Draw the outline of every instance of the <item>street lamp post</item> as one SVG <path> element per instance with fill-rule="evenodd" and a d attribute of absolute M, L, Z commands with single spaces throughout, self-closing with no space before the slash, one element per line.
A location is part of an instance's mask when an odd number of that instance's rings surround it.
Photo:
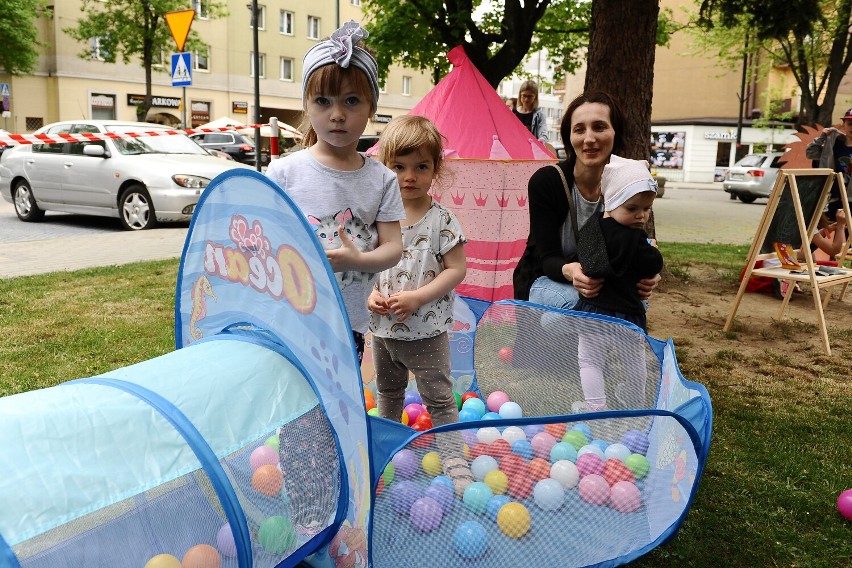
<path fill-rule="evenodd" d="M 260 68 L 258 25 L 258 7 L 257 0 L 252 0 L 248 6 L 251 12 L 251 22 L 253 38 L 254 94 L 254 118 L 255 130 L 254 134 L 256 159 L 256 170 L 261 172 L 261 159 L 260 112 Z"/>

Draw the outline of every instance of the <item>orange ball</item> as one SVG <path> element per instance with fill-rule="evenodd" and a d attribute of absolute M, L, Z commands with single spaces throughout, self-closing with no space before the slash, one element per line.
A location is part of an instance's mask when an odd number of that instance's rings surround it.
<path fill-rule="evenodd" d="M 182 568 L 220 568 L 221 564 L 221 558 L 218 551 L 213 547 L 207 544 L 201 544 L 190 548 L 184 556 L 182 562 Z"/>
<path fill-rule="evenodd" d="M 546 432 L 558 440 L 561 440 L 562 436 L 566 433 L 567 429 L 567 425 L 564 423 L 558 423 L 554 424 L 549 424 L 545 425 L 545 432 Z"/>
<path fill-rule="evenodd" d="M 274 497 L 279 495 L 283 485 L 283 473 L 276 467 L 272 465 L 262 465 L 256 469 L 251 479 L 252 487 L 257 491 L 265 495 Z"/>
<path fill-rule="evenodd" d="M 525 499 L 533 492 L 533 483 L 531 479 L 525 475 L 520 474 L 509 477 L 508 494 L 516 499 Z"/>
<path fill-rule="evenodd" d="M 376 408 L 376 402 L 370 399 L 365 400 L 365 407 L 368 412 L 374 408 Z"/>
<path fill-rule="evenodd" d="M 511 452 L 511 447 L 509 443 L 505 439 L 499 438 L 490 444 L 488 450 L 488 454 L 498 460 L 510 454 Z"/>
<path fill-rule="evenodd" d="M 364 397 L 366 402 L 370 402 L 371 400 L 374 405 L 375 405 L 375 397 L 371 390 L 365 388 L 364 391 Z"/>
<path fill-rule="evenodd" d="M 550 463 L 542 458 L 535 458 L 529 462 L 528 466 L 529 474 L 533 481 L 539 481 L 550 477 Z"/>
<path fill-rule="evenodd" d="M 631 483 L 635 483 L 635 477 L 632 471 L 619 460 L 618 459 L 610 458 L 605 461 L 604 466 L 604 477 L 609 484 L 611 486 L 620 481 L 628 481 Z"/>

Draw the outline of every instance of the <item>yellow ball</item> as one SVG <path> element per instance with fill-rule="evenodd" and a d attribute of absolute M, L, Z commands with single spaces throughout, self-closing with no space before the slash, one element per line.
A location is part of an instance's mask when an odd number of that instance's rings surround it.
<path fill-rule="evenodd" d="M 406 426 L 409 425 L 409 417 L 408 415 L 404 410 L 401 415 L 401 423 Z"/>
<path fill-rule="evenodd" d="M 496 469 L 498 470 L 493 470 L 487 473 L 484 478 L 484 483 L 489 486 L 495 495 L 501 495 L 506 493 L 509 481 L 507 476 L 502 470 Z"/>
<path fill-rule="evenodd" d="M 470 458 L 470 452 L 471 452 L 470 448 L 467 444 L 463 444 L 463 448 L 465 459 L 469 460 Z"/>
<path fill-rule="evenodd" d="M 143 568 L 182 568 L 181 561 L 176 557 L 170 554 L 158 554 L 147 561 Z"/>
<path fill-rule="evenodd" d="M 529 512 L 522 504 L 515 502 L 505 504 L 498 512 L 497 519 L 498 528 L 507 536 L 513 538 L 521 538 L 527 533 L 530 527 L 531 520 Z"/>
<path fill-rule="evenodd" d="M 432 451 L 425 454 L 422 459 L 422 465 L 424 472 L 428 475 L 433 477 L 442 474 L 442 467 L 441 460 L 437 452 Z"/>

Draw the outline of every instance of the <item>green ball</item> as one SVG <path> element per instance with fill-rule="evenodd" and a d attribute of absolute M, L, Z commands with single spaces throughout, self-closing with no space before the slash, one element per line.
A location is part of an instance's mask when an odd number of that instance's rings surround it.
<path fill-rule="evenodd" d="M 570 444 L 577 450 L 581 449 L 581 448 L 589 443 L 588 439 L 584 433 L 578 430 L 571 429 L 566 432 L 562 437 L 562 441 Z"/>
<path fill-rule="evenodd" d="M 382 476 L 384 479 L 385 486 L 389 486 L 393 481 L 395 477 L 395 468 L 393 464 L 389 462 L 385 468 Z"/>
<path fill-rule="evenodd" d="M 462 397 L 458 392 L 454 391 L 453 390 L 453 394 L 456 401 L 457 409 L 461 411 L 462 405 Z"/>
<path fill-rule="evenodd" d="M 262 547 L 270 554 L 282 554 L 288 549 L 292 547 L 295 542 L 295 532 L 292 523 L 287 519 L 281 516 L 273 516 L 266 519 L 260 526 L 258 533 L 258 539 Z"/>
<path fill-rule="evenodd" d="M 264 445 L 269 446 L 279 452 L 279 436 L 276 434 L 269 437 L 264 443 Z"/>
<path fill-rule="evenodd" d="M 627 457 L 624 463 L 631 471 L 637 479 L 644 478 L 648 473 L 650 469 L 650 465 L 647 459 L 641 454 L 634 453 Z"/>
<path fill-rule="evenodd" d="M 366 412 L 368 415 L 373 416 L 379 416 L 379 412 L 377 408 L 375 407 Z"/>

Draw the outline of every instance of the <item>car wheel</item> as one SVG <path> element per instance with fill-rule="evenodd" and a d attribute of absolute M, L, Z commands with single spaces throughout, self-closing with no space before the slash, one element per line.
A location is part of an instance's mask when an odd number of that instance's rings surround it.
<path fill-rule="evenodd" d="M 128 187 L 122 194 L 119 201 L 119 210 L 121 222 L 124 228 L 128 230 L 143 230 L 150 229 L 156 226 L 155 210 L 149 194 L 144 186 L 136 184 Z"/>
<path fill-rule="evenodd" d="M 46 213 L 37 206 L 32 190 L 28 181 L 24 180 L 17 183 L 13 191 L 13 197 L 14 207 L 17 215 L 21 220 L 30 222 L 41 220 Z"/>
<path fill-rule="evenodd" d="M 745 203 L 749 204 L 754 202 L 757 198 L 753 196 L 739 195 L 739 199 L 744 203 Z"/>

